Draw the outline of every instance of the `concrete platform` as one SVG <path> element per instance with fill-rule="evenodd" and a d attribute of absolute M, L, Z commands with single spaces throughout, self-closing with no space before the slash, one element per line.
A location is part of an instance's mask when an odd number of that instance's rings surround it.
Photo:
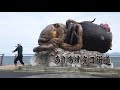
<path fill-rule="evenodd" d="M 120 68 L 116 68 L 110 69 L 106 68 L 102 69 L 104 68 L 81 68 L 65 67 L 46 67 L 36 66 L 32 66 L 28 65 L 23 67 L 24 66 L 19 65 L 18 69 L 17 67 L 16 69 L 14 65 L 8 65 L 6 66 L 0 66 L 0 78 L 120 78 Z"/>

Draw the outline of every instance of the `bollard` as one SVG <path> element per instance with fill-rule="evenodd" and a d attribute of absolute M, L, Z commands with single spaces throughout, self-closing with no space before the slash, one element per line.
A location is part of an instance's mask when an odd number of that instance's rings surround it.
<path fill-rule="evenodd" d="M 0 66 L 2 66 L 2 65 L 4 54 L 0 54 L 1 55 L 0 62 Z"/>

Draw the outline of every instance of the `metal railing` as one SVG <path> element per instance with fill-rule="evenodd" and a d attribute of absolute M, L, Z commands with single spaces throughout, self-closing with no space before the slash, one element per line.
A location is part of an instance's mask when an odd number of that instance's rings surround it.
<path fill-rule="evenodd" d="M 5 58 L 3 57 L 6 55 L 4 54 L 0 54 L 0 66 L 3 66 L 6 61 L 7 61 L 5 56 Z M 31 57 L 35 54 L 23 54 L 23 60 L 25 63 L 29 63 L 28 57 L 31 56 Z M 17 55 L 16 53 L 14 57 L 13 55 L 13 59 L 14 59 L 18 56 Z M 5 60 L 5 61 L 4 62 L 4 60 Z M 12 61 L 12 60 L 11 59 L 11 61 Z M 4 58 L 4 59 L 3 59 L 3 58 Z"/>
<path fill-rule="evenodd" d="M 23 61 L 25 64 L 29 64 L 30 62 L 30 58 L 28 59 L 29 56 L 33 57 L 32 56 L 35 54 L 23 54 Z M 14 59 L 17 57 L 17 54 L 15 54 Z M 19 63 L 19 62 L 18 61 L 18 63 Z"/>
<path fill-rule="evenodd" d="M 23 54 L 23 56 L 31 56 L 35 54 L 33 54 Z M 15 58 L 16 58 L 18 54 L 15 54 Z"/>
<path fill-rule="evenodd" d="M 2 66 L 2 65 L 4 54 L 0 54 L 0 66 Z"/>

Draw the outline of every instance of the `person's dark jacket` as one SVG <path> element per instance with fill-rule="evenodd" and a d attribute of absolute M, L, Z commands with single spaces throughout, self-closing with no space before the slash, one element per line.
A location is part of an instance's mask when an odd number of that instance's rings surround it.
<path fill-rule="evenodd" d="M 21 45 L 17 47 L 13 52 L 14 52 L 18 51 L 18 56 L 22 56 L 23 54 L 22 55 L 23 47 Z"/>

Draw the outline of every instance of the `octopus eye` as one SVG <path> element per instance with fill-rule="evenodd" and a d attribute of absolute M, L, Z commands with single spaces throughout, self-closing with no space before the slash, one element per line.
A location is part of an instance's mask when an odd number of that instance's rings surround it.
<path fill-rule="evenodd" d="M 59 28 L 61 26 L 58 24 L 54 24 L 55 29 L 56 28 Z"/>

